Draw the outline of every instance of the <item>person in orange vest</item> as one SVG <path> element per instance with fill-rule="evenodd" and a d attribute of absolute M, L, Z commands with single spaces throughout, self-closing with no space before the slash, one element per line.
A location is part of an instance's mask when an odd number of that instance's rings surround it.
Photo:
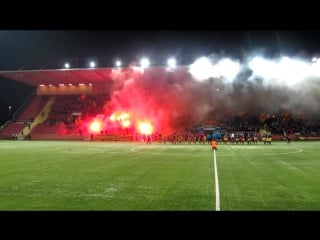
<path fill-rule="evenodd" d="M 218 144 L 216 140 L 212 140 L 211 143 L 212 150 L 217 150 L 217 144 Z"/>

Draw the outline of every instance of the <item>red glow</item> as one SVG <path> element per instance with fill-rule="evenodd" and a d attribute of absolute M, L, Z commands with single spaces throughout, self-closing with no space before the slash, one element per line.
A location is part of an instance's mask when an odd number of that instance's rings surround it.
<path fill-rule="evenodd" d="M 102 111 L 93 118 L 89 115 L 80 123 L 83 130 L 83 134 L 90 133 L 97 133 L 101 132 L 102 135 L 109 134 L 127 134 L 127 135 L 160 133 L 165 134 L 175 131 L 182 130 L 195 122 L 199 122 L 205 113 L 199 115 L 199 107 L 206 103 L 207 98 L 197 98 L 198 104 L 193 104 L 195 100 L 192 96 L 202 95 L 202 89 L 195 88 L 195 83 L 187 71 L 187 69 L 176 69 L 174 73 L 168 72 L 164 68 L 146 69 L 142 72 L 136 71 L 132 68 L 127 68 L 120 71 L 112 71 L 112 78 L 114 81 L 110 88 L 110 100 L 106 101 L 103 105 Z M 96 120 L 100 124 L 93 124 Z M 168 98 L 168 102 L 163 100 Z"/>
<path fill-rule="evenodd" d="M 149 135 L 153 133 L 153 125 L 152 127 L 151 123 L 147 122 L 139 122 L 138 124 L 138 128 L 141 134 L 144 134 Z"/>
<path fill-rule="evenodd" d="M 115 121 L 116 119 L 115 115 L 113 114 L 108 118 L 112 121 Z"/>
<path fill-rule="evenodd" d="M 120 121 L 124 120 L 129 119 L 130 115 L 126 112 L 115 112 L 108 118 L 112 121 Z"/>
<path fill-rule="evenodd" d="M 131 125 L 131 121 L 127 119 L 123 121 L 122 122 L 122 126 L 125 127 L 129 127 Z"/>
<path fill-rule="evenodd" d="M 90 125 L 90 129 L 91 131 L 96 133 L 100 132 L 102 128 L 101 127 L 101 123 L 96 120 L 94 120 Z"/>

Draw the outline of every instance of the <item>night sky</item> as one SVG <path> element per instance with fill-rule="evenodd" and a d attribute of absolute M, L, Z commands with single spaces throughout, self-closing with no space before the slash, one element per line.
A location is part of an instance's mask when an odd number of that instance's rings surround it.
<path fill-rule="evenodd" d="M 249 52 L 262 49 L 271 57 L 288 54 L 289 56 L 302 55 L 311 57 L 320 54 L 320 31 L 287 31 L 281 30 L 229 31 L 206 31 L 202 30 L 196 31 L 177 30 L 161 31 L 142 30 L 138 31 L 90 31 L 52 30 L 48 31 L 38 30 L 25 30 L 21 31 L 15 30 L 0 30 L 0 51 L 1 55 L 0 66 L 0 71 L 27 69 L 61 68 L 65 61 L 75 62 L 74 67 L 86 67 L 86 61 L 90 59 L 99 60 L 99 67 L 111 67 L 115 58 L 119 56 L 126 65 L 135 60 L 137 61 L 143 56 L 149 57 L 153 65 L 164 65 L 168 56 L 175 56 L 179 64 L 188 65 L 194 62 L 197 57 L 210 55 L 214 53 L 239 58 Z M 8 107 L 12 105 L 12 111 L 16 110 L 32 91 L 31 87 L 6 79 L 0 78 L 1 83 L 0 94 L 0 126 L 10 117 Z"/>

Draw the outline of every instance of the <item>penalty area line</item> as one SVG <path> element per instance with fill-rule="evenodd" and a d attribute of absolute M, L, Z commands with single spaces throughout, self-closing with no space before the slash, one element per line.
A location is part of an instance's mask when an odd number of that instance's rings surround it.
<path fill-rule="evenodd" d="M 216 211 L 220 211 L 220 195 L 219 190 L 218 173 L 217 167 L 216 154 L 216 150 L 214 150 L 214 166 L 215 182 L 215 188 L 216 204 Z"/>

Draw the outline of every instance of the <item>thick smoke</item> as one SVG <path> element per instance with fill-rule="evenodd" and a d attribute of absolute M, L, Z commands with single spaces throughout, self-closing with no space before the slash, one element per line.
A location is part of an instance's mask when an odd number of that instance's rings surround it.
<path fill-rule="evenodd" d="M 146 69 L 132 68 L 114 70 L 111 92 L 111 100 L 106 105 L 104 114 L 109 116 L 116 111 L 125 111 L 129 112 L 133 121 L 140 120 L 150 120 L 157 131 L 170 131 L 174 129 L 184 129 L 209 120 L 218 120 L 222 117 L 232 117 L 242 112 L 254 115 L 259 115 L 263 113 L 272 114 L 284 110 L 290 111 L 293 115 L 303 114 L 306 118 L 317 119 L 320 100 L 320 63 L 297 59 L 281 58 L 272 60 L 261 57 L 249 57 L 241 62 L 237 60 L 221 59 L 214 58 L 202 58 L 200 62 L 196 62 L 192 65 L 169 70 L 164 67 L 151 67 Z"/>

